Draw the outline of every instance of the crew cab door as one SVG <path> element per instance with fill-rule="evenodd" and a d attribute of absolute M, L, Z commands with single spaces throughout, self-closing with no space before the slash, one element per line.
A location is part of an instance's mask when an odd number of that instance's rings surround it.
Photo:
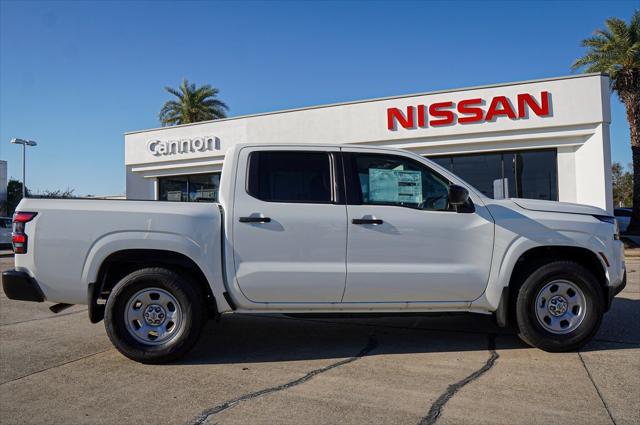
<path fill-rule="evenodd" d="M 343 302 L 422 302 L 471 301 L 482 294 L 487 284 L 493 251 L 494 221 L 480 201 L 456 209 L 448 204 L 448 191 L 449 181 L 414 156 L 392 153 L 369 153 L 363 150 L 344 148 L 344 163 L 347 186 L 348 235 L 347 252 L 347 282 Z"/>
<path fill-rule="evenodd" d="M 329 150 L 297 147 L 269 148 L 246 147 L 240 151 L 238 164 L 248 164 L 237 168 L 233 214 L 233 248 L 237 282 L 243 294 L 251 301 L 280 303 L 287 302 L 340 302 L 344 291 L 346 275 L 346 235 L 347 231 L 346 206 L 336 186 L 337 160 L 338 149 Z"/>

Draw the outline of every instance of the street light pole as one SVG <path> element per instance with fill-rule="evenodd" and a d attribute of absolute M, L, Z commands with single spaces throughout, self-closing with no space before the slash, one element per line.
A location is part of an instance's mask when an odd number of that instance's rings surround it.
<path fill-rule="evenodd" d="M 35 146 L 38 144 L 34 141 L 15 138 L 11 140 L 11 144 L 18 144 L 23 146 L 22 165 L 23 170 L 22 177 L 22 197 L 25 198 L 26 196 L 26 146 Z"/>
<path fill-rule="evenodd" d="M 26 196 L 26 144 L 23 144 L 23 152 L 22 163 L 23 167 L 22 174 L 22 197 L 25 198 Z"/>

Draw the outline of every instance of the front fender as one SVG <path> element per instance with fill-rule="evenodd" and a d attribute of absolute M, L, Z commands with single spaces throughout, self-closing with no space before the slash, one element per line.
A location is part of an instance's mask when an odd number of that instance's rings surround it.
<path fill-rule="evenodd" d="M 525 253 L 532 249 L 546 246 L 553 247 L 570 247 L 590 250 L 598 258 L 603 269 L 607 270 L 606 265 L 598 253 L 603 250 L 604 244 L 599 239 L 588 233 L 575 231 L 553 231 L 546 234 L 537 234 L 535 240 L 524 236 L 518 235 L 502 246 L 496 254 L 487 288 L 483 294 L 471 304 L 472 310 L 495 311 L 498 307 L 503 290 L 509 284 L 517 262 Z"/>

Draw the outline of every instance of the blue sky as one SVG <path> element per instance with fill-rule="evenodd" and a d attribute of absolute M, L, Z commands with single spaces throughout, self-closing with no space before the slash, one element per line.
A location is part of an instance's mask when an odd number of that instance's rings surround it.
<path fill-rule="evenodd" d="M 9 160 L 9 176 L 21 178 L 20 150 L 9 142 L 12 137 L 32 138 L 40 143 L 28 152 L 27 185 L 34 190 L 74 188 L 79 195 L 125 193 L 123 132 L 159 126 L 157 115 L 168 95 L 162 88 L 167 85 L 177 86 L 183 77 L 199 84 L 209 83 L 219 88 L 232 116 L 328 103 L 460 87 L 568 75 L 572 61 L 583 53 L 580 42 L 612 15 L 628 20 L 640 1 L 572 2 L 277 2 L 252 2 L 52 1 L 37 2 L 0 0 L 0 158 Z M 612 158 L 625 164 L 630 162 L 629 132 L 622 103 L 612 95 Z"/>

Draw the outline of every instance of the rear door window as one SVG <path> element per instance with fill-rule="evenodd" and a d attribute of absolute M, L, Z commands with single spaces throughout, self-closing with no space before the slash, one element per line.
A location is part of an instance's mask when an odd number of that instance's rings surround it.
<path fill-rule="evenodd" d="M 312 203 L 332 203 L 332 184 L 330 155 L 325 152 L 291 151 L 257 151 L 251 153 L 249 160 L 249 168 L 247 186 L 247 192 L 252 196 L 258 199 L 269 202 Z"/>

